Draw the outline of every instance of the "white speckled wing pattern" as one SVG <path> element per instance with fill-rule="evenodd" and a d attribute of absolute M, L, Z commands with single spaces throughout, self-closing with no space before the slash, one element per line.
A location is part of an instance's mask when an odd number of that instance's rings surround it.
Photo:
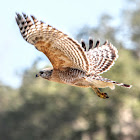
<path fill-rule="evenodd" d="M 101 47 L 98 46 L 93 49 L 91 49 L 88 51 L 86 53 L 90 63 L 90 73 L 99 74 L 100 74 L 107 71 L 108 70 L 114 65 L 114 61 L 118 58 L 118 52 L 116 48 L 110 43 L 108 44 L 107 40 Z M 99 45 L 99 42 L 95 43 Z"/>
<path fill-rule="evenodd" d="M 86 53 L 85 54 L 84 50 L 79 43 L 69 37 L 69 36 L 58 30 L 49 25 L 48 25 L 43 22 L 39 21 L 33 16 L 31 16 L 31 20 L 27 15 L 23 14 L 24 15 L 17 14 L 16 19 L 18 25 L 20 29 L 20 31 L 24 39 L 28 42 L 34 45 L 38 50 L 43 52 L 50 60 L 52 64 L 55 69 L 62 69 L 68 67 L 75 68 L 79 69 L 88 73 L 89 71 L 89 61 L 88 61 Z"/>

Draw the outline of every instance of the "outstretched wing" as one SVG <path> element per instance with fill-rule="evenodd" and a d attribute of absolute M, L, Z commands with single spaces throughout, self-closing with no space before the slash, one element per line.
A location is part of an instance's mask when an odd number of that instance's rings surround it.
<path fill-rule="evenodd" d="M 17 14 L 16 19 L 18 25 L 20 29 L 20 31 L 24 39 L 31 44 L 33 44 L 38 50 L 42 52 L 48 57 L 52 64 L 54 68 L 55 69 L 59 69 L 68 68 L 66 67 L 76 68 L 84 71 L 88 73 L 89 69 L 89 62 L 87 58 L 87 56 L 84 51 L 80 44 L 78 43 L 74 40 L 69 37 L 65 34 L 49 25 L 48 25 L 41 21 L 38 21 L 35 17 L 31 16 L 31 19 L 27 16 L 24 14 L 23 15 Z"/>
<path fill-rule="evenodd" d="M 107 71 L 108 70 L 114 65 L 114 61 L 118 58 L 118 52 L 116 48 L 110 43 L 107 42 L 107 41 L 100 47 L 99 48 L 100 41 L 97 41 L 95 46 L 93 49 L 93 42 L 90 38 L 89 43 L 89 49 L 86 53 L 89 60 L 90 66 L 90 73 L 99 74 L 100 74 Z M 85 48 L 84 46 L 86 45 L 82 45 L 83 48 Z"/>

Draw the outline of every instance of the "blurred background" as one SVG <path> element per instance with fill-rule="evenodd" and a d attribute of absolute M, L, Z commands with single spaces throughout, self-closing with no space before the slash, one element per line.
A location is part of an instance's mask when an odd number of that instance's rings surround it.
<path fill-rule="evenodd" d="M 27 0 L 22 1 L 14 0 L 4 0 L 0 6 L 0 16 L 1 20 L 0 25 L 0 81 L 0 140 L 83 140 L 140 140 L 140 1 L 138 0 L 105 0 L 88 0 L 84 1 L 76 0 L 39 0 L 41 1 Z M 38 51 L 31 45 L 24 41 L 15 22 L 15 12 L 23 12 L 29 15 L 31 14 L 57 28 L 80 42 L 83 38 L 87 44 L 88 42 L 88 38 L 92 36 L 95 41 L 99 38 L 102 44 L 106 39 L 118 48 L 119 53 L 119 57 L 114 66 L 106 73 L 101 76 L 107 77 L 107 78 L 128 84 L 134 85 L 131 89 L 127 89 L 116 86 L 116 90 L 103 89 L 111 98 L 104 100 L 96 96 L 92 90 L 90 89 L 79 88 L 47 81 L 40 78 L 35 79 L 35 75 L 39 70 L 52 65 L 45 56 L 45 55 Z"/>

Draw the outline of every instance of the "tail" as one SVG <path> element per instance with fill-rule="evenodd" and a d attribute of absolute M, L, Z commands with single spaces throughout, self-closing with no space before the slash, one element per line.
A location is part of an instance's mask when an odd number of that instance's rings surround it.
<path fill-rule="evenodd" d="M 132 86 L 133 85 L 123 84 L 125 83 L 120 83 L 113 81 L 111 82 L 119 86 L 121 86 L 127 88 L 131 88 Z"/>
<path fill-rule="evenodd" d="M 92 82 L 95 84 L 92 86 L 91 87 L 98 96 L 104 99 L 109 98 L 110 97 L 106 94 L 108 93 L 103 93 L 98 89 L 100 88 L 104 88 L 108 87 L 112 89 L 112 91 L 115 87 L 115 85 L 121 86 L 126 88 L 130 88 L 133 86 L 131 85 L 126 84 L 122 83 L 119 83 L 115 81 L 110 80 L 110 79 L 105 78 L 101 77 L 103 76 L 97 75 L 91 74 L 93 75 L 88 75 L 86 79 L 87 81 Z"/>
<path fill-rule="evenodd" d="M 99 81 L 106 82 L 107 83 L 111 83 L 112 85 L 113 86 L 110 85 L 109 87 L 112 89 L 116 88 L 115 87 L 114 85 L 113 87 L 114 84 L 119 86 L 127 88 L 131 88 L 133 86 L 131 85 L 130 85 L 122 83 L 117 82 L 103 77 L 99 75 L 91 74 L 93 75 L 88 75 L 87 77 L 89 78 L 87 78 L 91 83 L 93 79 Z"/>

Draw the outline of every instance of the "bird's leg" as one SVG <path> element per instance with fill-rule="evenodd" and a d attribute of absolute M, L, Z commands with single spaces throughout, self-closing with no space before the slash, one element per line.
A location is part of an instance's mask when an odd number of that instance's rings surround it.
<path fill-rule="evenodd" d="M 110 97 L 106 94 L 108 93 L 102 93 L 98 88 L 94 87 L 91 88 L 94 90 L 94 91 L 99 97 L 105 99 Z"/>

